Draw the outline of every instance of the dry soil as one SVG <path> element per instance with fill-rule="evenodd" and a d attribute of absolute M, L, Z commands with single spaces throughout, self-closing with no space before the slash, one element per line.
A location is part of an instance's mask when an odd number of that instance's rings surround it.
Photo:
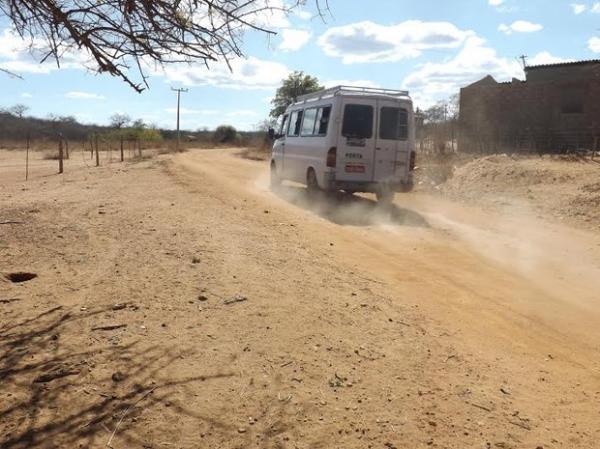
<path fill-rule="evenodd" d="M 399 195 L 392 209 L 380 210 L 371 196 L 306 198 L 303 187 L 287 185 L 275 193 L 268 189 L 267 163 L 237 158 L 233 150 L 200 150 L 172 156 L 92 167 L 83 155 L 68 161 L 64 175 L 54 175 L 56 161 L 39 161 L 29 182 L 22 181 L 22 154 L 0 153 L 0 368 L 0 448 L 36 448 L 424 448 L 599 448 L 600 426 L 600 233 L 567 226 L 521 208 L 478 208 L 423 194 Z M 38 276 L 19 283 L 23 272 Z"/>

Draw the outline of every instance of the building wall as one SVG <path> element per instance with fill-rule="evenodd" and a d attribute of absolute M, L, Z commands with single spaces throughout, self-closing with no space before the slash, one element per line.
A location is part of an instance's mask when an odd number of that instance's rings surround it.
<path fill-rule="evenodd" d="M 509 83 L 495 83 L 490 77 L 462 89 L 460 95 L 460 129 L 459 150 L 464 151 L 495 152 L 508 151 L 564 152 L 569 149 L 592 147 L 595 136 L 600 136 L 600 63 L 590 66 L 560 66 L 556 68 L 536 68 L 528 71 L 526 83 L 516 80 Z"/>

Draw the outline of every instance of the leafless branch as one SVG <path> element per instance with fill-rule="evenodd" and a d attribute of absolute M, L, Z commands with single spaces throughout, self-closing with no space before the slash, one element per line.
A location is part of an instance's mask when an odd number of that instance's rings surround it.
<path fill-rule="evenodd" d="M 307 0 L 295 0 L 283 3 L 269 0 L 113 0 L 0 0 L 0 16 L 5 14 L 21 38 L 41 44 L 46 49 L 41 61 L 51 58 L 58 64 L 70 55 L 79 55 L 88 60 L 89 68 L 101 73 L 107 73 L 120 78 L 139 92 L 148 87 L 148 73 L 152 64 L 159 65 L 198 61 L 206 63 L 220 61 L 229 65 L 230 58 L 242 56 L 241 44 L 244 31 L 252 30 L 273 35 L 272 30 L 267 27 L 269 14 L 286 13 L 305 4 Z M 318 13 L 322 18 L 328 11 L 328 0 L 310 0 L 315 2 Z"/>

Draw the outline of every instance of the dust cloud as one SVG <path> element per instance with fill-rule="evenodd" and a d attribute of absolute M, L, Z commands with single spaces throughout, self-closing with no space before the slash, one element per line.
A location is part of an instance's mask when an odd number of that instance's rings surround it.
<path fill-rule="evenodd" d="M 384 206 L 379 204 L 372 194 L 350 195 L 343 192 L 319 192 L 312 194 L 308 192 L 305 186 L 292 183 L 285 183 L 275 189 L 270 189 L 268 173 L 263 173 L 254 181 L 253 186 L 263 193 L 270 193 L 287 203 L 303 209 L 331 222 L 339 225 L 363 227 L 367 226 L 382 227 L 406 226 L 423 227 L 430 227 L 423 216 L 409 209 L 402 208 L 395 204 Z"/>

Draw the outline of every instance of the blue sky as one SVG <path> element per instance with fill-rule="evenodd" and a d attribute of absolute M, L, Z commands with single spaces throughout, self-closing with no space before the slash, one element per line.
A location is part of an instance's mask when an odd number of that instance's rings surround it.
<path fill-rule="evenodd" d="M 0 66 L 21 74 L 25 80 L 13 79 L 0 74 L 0 108 L 22 102 L 30 107 L 29 114 L 43 117 L 49 114 L 72 115 L 85 122 L 105 124 L 113 113 L 120 112 L 162 127 L 174 127 L 176 98 L 170 87 L 187 87 L 190 91 L 182 95 L 182 127 L 187 129 L 212 128 L 220 124 L 230 124 L 247 131 L 269 114 L 269 102 L 282 78 L 295 69 L 318 77 L 326 86 L 339 83 L 409 89 L 417 106 L 425 107 L 456 92 L 461 87 L 490 74 L 500 81 L 523 76 L 517 56 L 526 54 L 531 65 L 574 60 L 600 58 L 600 1 L 528 0 L 370 0 L 329 0 L 331 15 L 323 19 L 316 17 L 313 0 L 308 0 L 305 6 L 286 16 L 280 13 L 258 19 L 279 34 L 271 38 L 256 32 L 246 32 L 243 47 L 247 58 L 233 61 L 233 74 L 220 64 L 215 64 L 209 72 L 203 65 L 177 66 L 154 72 L 150 79 L 150 89 L 140 95 L 118 79 L 105 75 L 97 75 L 81 66 L 82 55 L 70 54 L 60 69 L 51 63 L 39 65 L 10 31 L 6 21 L 0 21 Z M 278 5 L 287 0 L 258 0 Z"/>

